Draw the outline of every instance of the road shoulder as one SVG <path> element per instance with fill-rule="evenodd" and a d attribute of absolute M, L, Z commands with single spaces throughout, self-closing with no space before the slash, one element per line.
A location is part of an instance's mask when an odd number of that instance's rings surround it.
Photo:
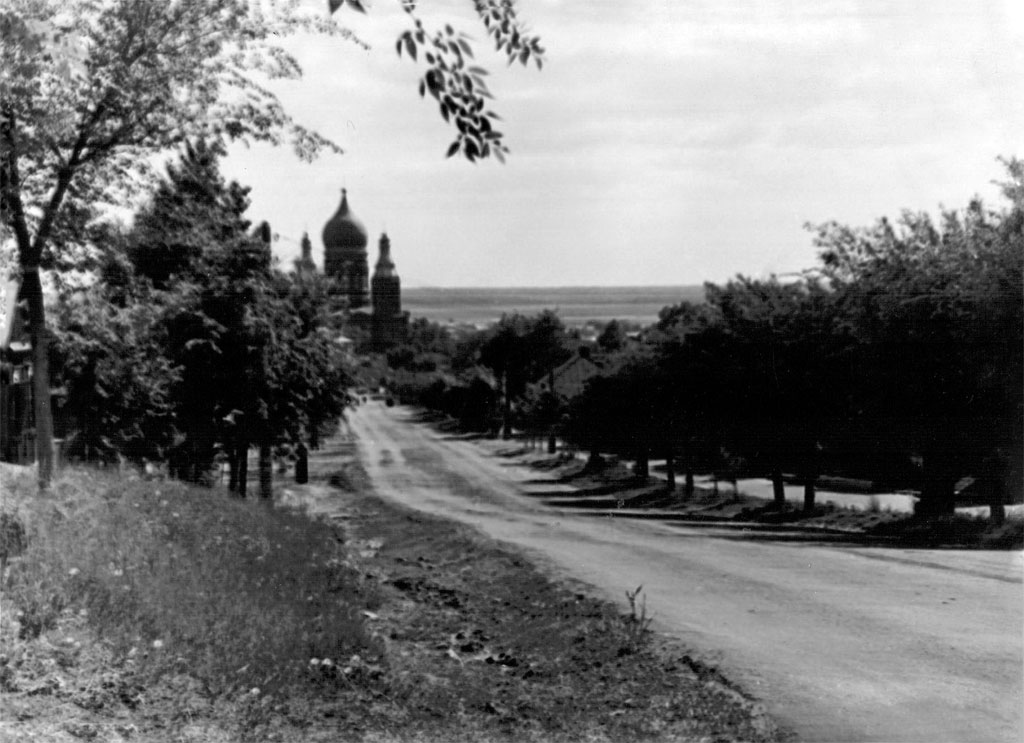
<path fill-rule="evenodd" d="M 690 656 L 683 647 L 648 630 L 640 592 L 633 612 L 625 596 L 617 606 L 589 595 L 582 588 L 548 578 L 521 553 L 486 537 L 473 528 L 377 499 L 352 447 L 339 443 L 310 462 L 320 484 L 287 488 L 286 501 L 300 504 L 341 526 L 363 573 L 380 590 L 381 604 L 371 615 L 371 627 L 386 643 L 391 682 L 387 691 L 390 724 L 449 740 L 668 740 L 771 741 L 783 737 L 762 706 L 747 698 L 716 671 Z"/>

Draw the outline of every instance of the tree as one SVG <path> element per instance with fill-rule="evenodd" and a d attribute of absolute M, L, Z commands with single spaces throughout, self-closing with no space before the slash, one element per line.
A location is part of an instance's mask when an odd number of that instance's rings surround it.
<path fill-rule="evenodd" d="M 771 477 L 777 506 L 785 502 L 783 470 L 796 471 L 805 488 L 805 509 L 814 507 L 814 489 L 820 468 L 820 455 L 824 442 L 834 434 L 838 419 L 844 414 L 847 387 L 841 384 L 845 377 L 840 361 L 850 341 L 835 305 L 835 296 L 815 278 L 802 278 L 782 283 L 778 279 L 760 280 L 739 277 L 723 286 L 707 286 L 708 303 L 719 316 L 724 343 L 721 359 L 727 390 L 718 403 L 731 422 L 725 445 Z"/>
<path fill-rule="evenodd" d="M 152 196 L 136 214 L 130 236 L 127 253 L 137 275 L 148 279 L 156 289 L 164 290 L 178 280 L 195 281 L 211 268 L 213 253 L 220 246 L 238 240 L 251 225 L 243 215 L 249 207 L 248 189 L 235 182 L 226 183 L 220 173 L 219 160 L 225 153 L 222 145 L 201 140 L 185 142 L 182 156 L 167 163 L 165 176 L 160 179 Z"/>
<path fill-rule="evenodd" d="M 4 226 L 13 232 L 29 313 L 29 330 L 33 347 L 35 413 L 40 487 L 48 487 L 52 472 L 52 418 L 49 403 L 49 345 L 40 274 L 46 253 L 67 233 L 67 216 L 81 206 L 119 202 L 148 153 L 158 152 L 192 137 L 230 137 L 273 142 L 288 137 L 302 156 L 311 157 L 323 148 L 338 149 L 333 143 L 293 122 L 272 93 L 256 83 L 255 73 L 295 77 L 300 73 L 294 60 L 275 44 L 277 33 L 309 28 L 330 32 L 330 27 L 284 9 L 273 17 L 258 14 L 240 0 L 182 0 L 173 4 L 157 0 L 114 0 L 104 3 L 60 3 L 49 0 L 18 0 L 0 12 L 0 26 L 5 42 L 0 53 L 0 188 Z"/>
<path fill-rule="evenodd" d="M 1018 159 L 1006 162 L 1011 180 L 1002 188 L 1011 203 L 1008 209 L 993 212 L 974 199 L 963 212 L 945 211 L 938 226 L 927 214 L 906 212 L 895 226 L 884 219 L 869 229 L 856 229 L 832 223 L 816 227 L 816 242 L 821 252 L 822 270 L 858 343 L 850 362 L 861 374 L 856 400 L 860 418 L 875 432 L 876 446 L 920 464 L 916 479 L 921 491 L 920 511 L 927 514 L 948 514 L 954 509 L 956 480 L 968 474 L 983 482 L 997 514 L 1008 494 L 1020 488 L 1024 396 L 1020 384 L 1024 369 L 1024 239 L 1024 167 Z"/>
<path fill-rule="evenodd" d="M 147 157 L 189 140 L 226 138 L 275 143 L 289 140 L 301 158 L 311 158 L 324 149 L 341 152 L 333 142 L 295 122 L 260 78 L 299 78 L 302 68 L 278 41 L 293 32 L 304 31 L 354 37 L 324 17 L 304 13 L 294 3 L 251 4 L 241 0 L 110 0 L 94 3 L 64 3 L 57 0 L 12 0 L 0 13 L 0 180 L 0 210 L 5 229 L 13 232 L 28 310 L 33 356 L 39 487 L 48 487 L 52 472 L 52 420 L 49 397 L 48 334 L 40 273 L 51 250 L 66 242 L 72 217 L 99 203 L 124 203 L 135 188 Z M 423 56 L 429 66 L 420 87 L 439 100 L 443 117 L 453 120 L 460 133 L 449 154 L 460 150 L 470 160 L 504 152 L 501 135 L 492 127 L 497 115 L 482 109 L 488 91 L 482 82 L 483 70 L 465 64 L 471 53 L 468 41 L 447 27 L 429 37 L 417 18 L 416 27 L 399 42 L 414 58 L 418 47 L 429 43 L 435 50 Z M 525 63 L 543 53 L 535 37 L 524 33 L 509 0 L 486 0 L 475 5 L 497 47 Z M 403 7 L 413 16 L 416 2 L 403 0 Z M 350 7 L 363 8 L 357 0 L 347 0 Z"/>
<path fill-rule="evenodd" d="M 277 275 L 277 292 L 286 302 L 296 321 L 295 331 L 300 357 L 289 369 L 302 375 L 302 380 L 288 389 L 305 390 L 305 401 L 297 404 L 305 406 L 304 415 L 297 416 L 304 421 L 309 447 L 315 450 L 319 448 L 321 432 L 332 422 L 336 421 L 348 399 L 347 388 L 352 381 L 342 357 L 342 352 L 335 342 L 341 331 L 336 325 L 337 319 L 343 310 L 344 300 L 335 289 L 336 279 L 319 273 L 296 270 L 286 276 Z"/>
<path fill-rule="evenodd" d="M 571 353 L 567 348 L 565 328 L 555 312 L 546 310 L 534 317 L 526 317 L 516 313 L 504 315 L 496 325 L 486 332 L 486 338 L 479 350 L 479 362 L 493 371 L 500 381 L 503 397 L 503 427 L 505 439 L 512 435 L 512 413 L 513 401 L 525 392 L 527 384 L 538 379 L 553 367 L 565 360 Z"/>
<path fill-rule="evenodd" d="M 605 352 L 613 352 L 621 350 L 625 344 L 626 340 L 626 333 L 622 326 L 618 320 L 612 319 L 606 324 L 597 338 L 597 344 L 600 349 Z"/>
<path fill-rule="evenodd" d="M 217 452 L 226 453 L 230 470 L 230 490 L 245 496 L 248 452 L 253 443 L 259 448 L 261 495 L 271 497 L 271 452 L 276 445 L 297 445 L 306 437 L 315 448 L 321 427 L 339 415 L 347 401 L 348 373 L 336 343 L 331 279 L 302 271 L 287 276 L 273 266 L 270 250 L 270 227 L 264 222 L 253 232 L 245 215 L 249 205 L 247 188 L 221 177 L 218 162 L 219 148 L 201 143 L 189 144 L 180 158 L 169 166 L 151 201 L 142 208 L 126 241 L 131 277 L 126 283 L 139 294 L 125 303 L 143 299 L 161 308 L 157 324 L 164 352 L 176 374 L 170 393 L 179 442 L 172 452 L 172 471 L 181 478 L 205 482 Z"/>
<path fill-rule="evenodd" d="M 731 390 L 723 382 L 723 367 L 729 363 L 729 356 L 725 351 L 726 337 L 721 317 L 711 305 L 683 302 L 678 305 L 664 308 L 651 338 L 657 349 L 657 363 L 663 368 L 667 389 L 665 404 L 671 407 L 671 420 L 668 445 L 671 451 L 680 453 L 685 478 L 684 497 L 691 498 L 695 490 L 695 474 L 698 469 L 711 469 L 715 466 L 724 441 L 725 402 Z"/>
<path fill-rule="evenodd" d="M 174 437 L 174 411 L 171 401 L 171 391 L 176 381 L 176 372 L 153 329 L 158 325 L 161 308 L 147 301 L 134 302 L 121 306 L 108 300 L 106 287 L 95 285 L 64 299 L 59 307 L 53 351 L 66 393 L 63 413 L 73 425 L 73 432 L 63 449 L 68 456 L 88 461 L 113 462 L 122 457 L 137 463 L 164 460 Z"/>

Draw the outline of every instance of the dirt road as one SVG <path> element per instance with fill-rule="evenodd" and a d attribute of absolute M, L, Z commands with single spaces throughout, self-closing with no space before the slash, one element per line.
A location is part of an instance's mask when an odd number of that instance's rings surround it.
<path fill-rule="evenodd" d="M 1022 599 L 1022 555 L 1018 552 L 965 552 L 845 546 L 765 534 L 588 516 L 542 506 L 536 495 L 559 487 L 503 455 L 500 442 L 483 446 L 443 434 L 415 421 L 412 411 L 371 402 L 351 413 L 350 422 L 369 474 L 379 494 L 410 506 L 473 524 L 490 535 L 529 550 L 533 558 L 558 575 L 586 582 L 608 597 L 622 601 L 623 591 L 643 583 L 656 628 L 683 640 L 766 705 L 780 723 L 805 741 L 863 741 L 980 742 L 1024 740 L 1024 605 Z"/>

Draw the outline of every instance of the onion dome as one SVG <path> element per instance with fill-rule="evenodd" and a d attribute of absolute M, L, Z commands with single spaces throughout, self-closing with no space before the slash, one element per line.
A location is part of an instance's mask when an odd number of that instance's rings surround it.
<path fill-rule="evenodd" d="M 324 245 L 327 250 L 337 249 L 360 250 L 365 251 L 368 240 L 368 234 L 362 223 L 351 213 L 347 200 L 347 190 L 342 188 L 342 199 L 338 210 L 324 226 L 322 236 Z"/>

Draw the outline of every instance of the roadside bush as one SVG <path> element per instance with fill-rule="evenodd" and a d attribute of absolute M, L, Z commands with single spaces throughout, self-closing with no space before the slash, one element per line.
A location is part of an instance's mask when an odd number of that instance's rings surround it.
<path fill-rule="evenodd" d="M 12 563 L 3 598 L 18 611 L 22 638 L 31 638 L 52 627 L 63 610 L 81 611 L 122 660 L 132 659 L 143 678 L 182 672 L 198 679 L 215 695 L 255 687 L 267 692 L 308 677 L 309 659 L 379 658 L 382 649 L 364 628 L 361 611 L 375 603 L 347 563 L 345 550 L 331 525 L 296 512 L 214 496 L 210 491 L 175 482 L 152 482 L 78 469 L 66 471 L 49 495 L 34 499 L 34 484 L 29 478 L 11 483 L 25 521 L 28 545 L 23 555 Z"/>

